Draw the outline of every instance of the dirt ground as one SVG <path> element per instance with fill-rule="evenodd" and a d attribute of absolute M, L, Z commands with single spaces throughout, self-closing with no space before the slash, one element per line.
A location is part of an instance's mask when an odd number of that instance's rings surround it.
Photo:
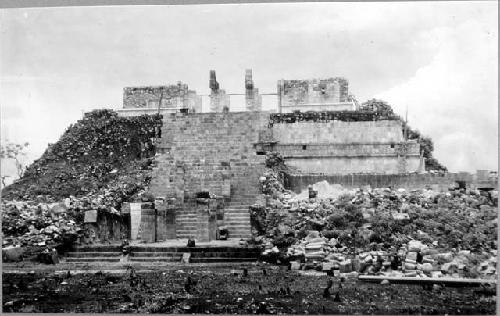
<path fill-rule="evenodd" d="M 496 310 L 496 294 L 481 288 L 453 288 L 445 287 L 426 289 L 420 285 L 392 284 L 387 285 L 364 283 L 354 278 L 342 278 L 316 274 L 304 274 L 269 265 L 248 264 L 235 267 L 224 265 L 205 266 L 201 265 L 159 266 L 146 270 L 136 265 L 135 274 L 125 268 L 99 271 L 94 270 L 74 270 L 69 274 L 62 270 L 42 269 L 26 270 L 22 273 L 16 273 L 13 269 L 3 270 L 3 312 L 36 312 L 163 313 L 276 314 L 280 313 L 299 314 L 494 314 Z M 325 298 L 324 292 L 329 280 L 334 282 Z M 247 276 L 242 269 L 247 269 Z"/>

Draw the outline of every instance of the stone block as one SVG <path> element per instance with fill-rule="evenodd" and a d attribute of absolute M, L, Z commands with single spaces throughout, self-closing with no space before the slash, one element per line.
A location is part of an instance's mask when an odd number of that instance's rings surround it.
<path fill-rule="evenodd" d="M 406 259 L 408 259 L 416 262 L 417 256 L 417 252 L 411 251 L 412 252 L 408 252 L 406 256 Z"/>
<path fill-rule="evenodd" d="M 441 265 L 441 269 L 440 269 L 442 273 L 450 274 L 459 272 L 458 271 L 458 266 L 452 262 L 450 263 L 445 263 Z"/>
<path fill-rule="evenodd" d="M 433 265 L 429 263 L 425 263 L 423 264 L 422 265 L 422 271 L 429 273 L 433 271 L 435 269 L 431 266 Z"/>
<path fill-rule="evenodd" d="M 98 215 L 97 210 L 88 210 L 90 211 L 85 211 L 84 216 L 84 223 L 96 223 L 97 221 L 97 217 Z"/>
<path fill-rule="evenodd" d="M 181 261 L 182 263 L 186 263 L 186 264 L 190 262 L 191 253 L 183 253 Z"/>
<path fill-rule="evenodd" d="M 24 250 L 24 248 L 20 247 L 14 247 L 10 248 L 3 248 L 2 251 L 2 261 L 5 262 L 19 262 L 23 260 Z"/>
<path fill-rule="evenodd" d="M 368 263 L 372 263 L 373 261 L 373 257 L 370 255 L 366 256 L 363 260 L 363 263 L 368 264 Z"/>
<path fill-rule="evenodd" d="M 305 256 L 306 259 L 322 259 L 324 258 L 326 254 L 322 251 L 318 251 L 316 252 L 306 253 Z"/>
<path fill-rule="evenodd" d="M 305 246 L 305 248 L 306 250 L 317 251 L 321 249 L 322 249 L 325 244 L 326 243 L 323 242 L 319 243 L 310 243 Z"/>
<path fill-rule="evenodd" d="M 418 263 L 414 260 L 407 258 L 405 259 L 405 263 L 415 264 Z"/>
<path fill-rule="evenodd" d="M 416 268 L 416 264 L 405 262 L 405 269 L 408 270 L 415 270 Z"/>
<path fill-rule="evenodd" d="M 292 263 L 291 261 L 291 270 L 300 270 L 301 266 L 301 263 L 297 261 L 293 261 Z"/>
<path fill-rule="evenodd" d="M 334 265 L 336 265 L 332 262 L 326 262 L 322 263 L 322 271 L 329 271 L 334 269 Z"/>
<path fill-rule="evenodd" d="M 128 202 L 124 202 L 123 204 L 122 202 L 121 209 L 121 213 L 124 214 L 129 214 L 130 212 L 130 203 Z"/>
<path fill-rule="evenodd" d="M 141 240 L 148 243 L 152 243 L 156 241 L 156 211 L 153 209 L 142 209 L 141 212 Z"/>
<path fill-rule="evenodd" d="M 355 258 L 351 260 L 352 266 L 352 270 L 355 271 L 359 271 L 360 269 L 360 260 L 357 258 Z"/>
<path fill-rule="evenodd" d="M 343 273 L 348 273 L 352 271 L 352 263 L 350 259 L 347 259 L 347 260 L 340 262 L 340 272 Z"/>

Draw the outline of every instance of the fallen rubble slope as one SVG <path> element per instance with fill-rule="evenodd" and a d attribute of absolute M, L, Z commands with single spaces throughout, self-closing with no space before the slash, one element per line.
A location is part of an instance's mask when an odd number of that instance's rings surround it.
<path fill-rule="evenodd" d="M 19 260 L 17 252 L 22 254 L 26 248 L 28 253 L 35 254 L 45 249 L 73 243 L 83 232 L 82 228 L 84 213 L 88 211 L 97 211 L 117 220 L 121 220 L 119 211 L 123 202 L 132 201 L 146 191 L 151 178 L 151 169 L 155 153 L 154 140 L 158 135 L 161 124 L 161 115 L 120 118 L 112 110 L 97 110 L 86 114 L 83 118 L 68 128 L 57 143 L 50 146 L 41 157 L 28 167 L 22 178 L 2 190 L 2 247 L 25 247 L 7 250 L 14 253 L 15 261 Z"/>
<path fill-rule="evenodd" d="M 22 177 L 2 190 L 2 198 L 6 200 L 28 200 L 43 196 L 57 200 L 71 196 L 77 197 L 95 193 L 125 175 L 129 175 L 133 178 L 137 178 L 136 172 L 147 167 L 150 159 L 155 153 L 153 140 L 161 124 L 161 116 L 118 117 L 116 113 L 110 110 L 96 110 L 86 114 L 84 118 L 69 127 L 58 141 L 49 147 L 42 156 L 28 167 Z M 129 184 L 141 186 L 137 181 L 146 179 L 131 179 Z"/>

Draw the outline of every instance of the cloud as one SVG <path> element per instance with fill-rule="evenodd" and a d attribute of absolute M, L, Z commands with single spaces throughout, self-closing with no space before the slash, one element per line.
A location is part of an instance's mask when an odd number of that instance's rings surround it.
<path fill-rule="evenodd" d="M 68 125 L 81 118 L 82 112 L 97 108 L 118 108 L 121 104 L 123 86 L 185 82 L 200 94 L 208 94 L 208 69 L 215 69 L 222 88 L 231 93 L 244 93 L 244 68 L 252 68 L 256 86 L 263 93 L 276 92 L 277 79 L 298 79 L 344 76 L 349 79 L 351 92 L 363 101 L 376 95 L 388 99 L 398 112 L 404 114 L 405 105 L 409 107 L 411 124 L 435 140 L 437 157 L 454 167 L 492 165 L 496 155 L 496 126 L 497 2 L 352 3 L 290 3 L 231 5 L 157 6 L 130 6 L 71 8 L 15 9 L 2 11 L 0 42 L 2 49 L 0 56 L 0 94 L 2 106 L 2 135 L 8 134 L 13 141 L 30 141 L 30 157 L 37 158 L 50 142 L 56 141 Z M 463 158 L 460 162 L 449 155 L 455 146 L 470 146 L 477 143 L 476 154 L 462 150 Z M 275 96 L 264 96 L 264 109 L 276 109 Z M 473 136 L 464 138 L 465 145 L 457 145 L 463 136 L 460 131 Z M 242 109 L 242 100 L 234 109 Z"/>
<path fill-rule="evenodd" d="M 436 51 L 434 58 L 429 64 L 420 68 L 412 78 L 376 95 L 376 97 L 388 101 L 398 113 L 403 114 L 408 106 L 410 125 L 433 138 L 435 145 L 435 156 L 453 171 L 472 171 L 476 169 L 497 169 L 498 151 L 498 129 L 497 125 L 498 109 L 497 105 L 498 95 L 498 54 L 497 47 L 498 39 L 497 28 L 473 19 L 471 19 L 455 27 L 441 27 L 419 34 L 420 40 L 427 42 L 430 47 L 434 47 Z"/>

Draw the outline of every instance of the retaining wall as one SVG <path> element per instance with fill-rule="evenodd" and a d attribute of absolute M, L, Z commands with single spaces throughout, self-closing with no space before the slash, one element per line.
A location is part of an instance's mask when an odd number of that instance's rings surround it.
<path fill-rule="evenodd" d="M 414 171 L 419 170 L 420 164 L 420 156 L 405 157 L 407 158 L 387 155 L 388 156 L 366 156 L 354 157 L 350 156 L 342 157 L 308 157 L 286 158 L 285 161 L 288 166 L 294 167 L 305 173 L 330 173 L 334 172 L 340 174 L 363 173 L 393 174 L 402 168 L 403 163 L 405 164 L 404 169 Z"/>
<path fill-rule="evenodd" d="M 286 163 L 305 173 L 317 173 L 340 174 L 363 173 L 396 174 L 412 172 L 419 172 L 424 169 L 424 165 L 420 158 L 420 145 L 415 141 L 405 141 L 403 136 L 402 123 L 397 120 L 384 120 L 380 121 L 364 121 L 348 122 L 340 121 L 318 122 L 303 122 L 274 124 L 271 129 L 273 141 L 277 142 L 272 148 L 283 155 Z"/>
<path fill-rule="evenodd" d="M 369 185 L 373 188 L 393 187 L 394 188 L 404 188 L 408 190 L 430 187 L 435 190 L 446 190 L 451 186 L 455 185 L 456 181 L 460 180 L 465 181 L 469 186 L 473 181 L 473 175 L 466 173 L 449 173 L 444 175 L 426 174 L 351 174 L 345 175 L 311 174 L 285 174 L 285 187 L 293 192 L 298 193 L 308 188 L 308 186 L 318 182 L 326 180 L 331 184 L 340 184 L 348 188 L 357 188 Z"/>
<path fill-rule="evenodd" d="M 395 120 L 386 120 L 382 121 L 369 121 L 347 122 L 341 121 L 319 122 L 302 122 L 274 124 L 272 128 L 274 139 L 282 144 L 326 143 L 331 144 L 362 143 L 398 143 L 404 141 L 402 130 L 402 122 Z"/>

